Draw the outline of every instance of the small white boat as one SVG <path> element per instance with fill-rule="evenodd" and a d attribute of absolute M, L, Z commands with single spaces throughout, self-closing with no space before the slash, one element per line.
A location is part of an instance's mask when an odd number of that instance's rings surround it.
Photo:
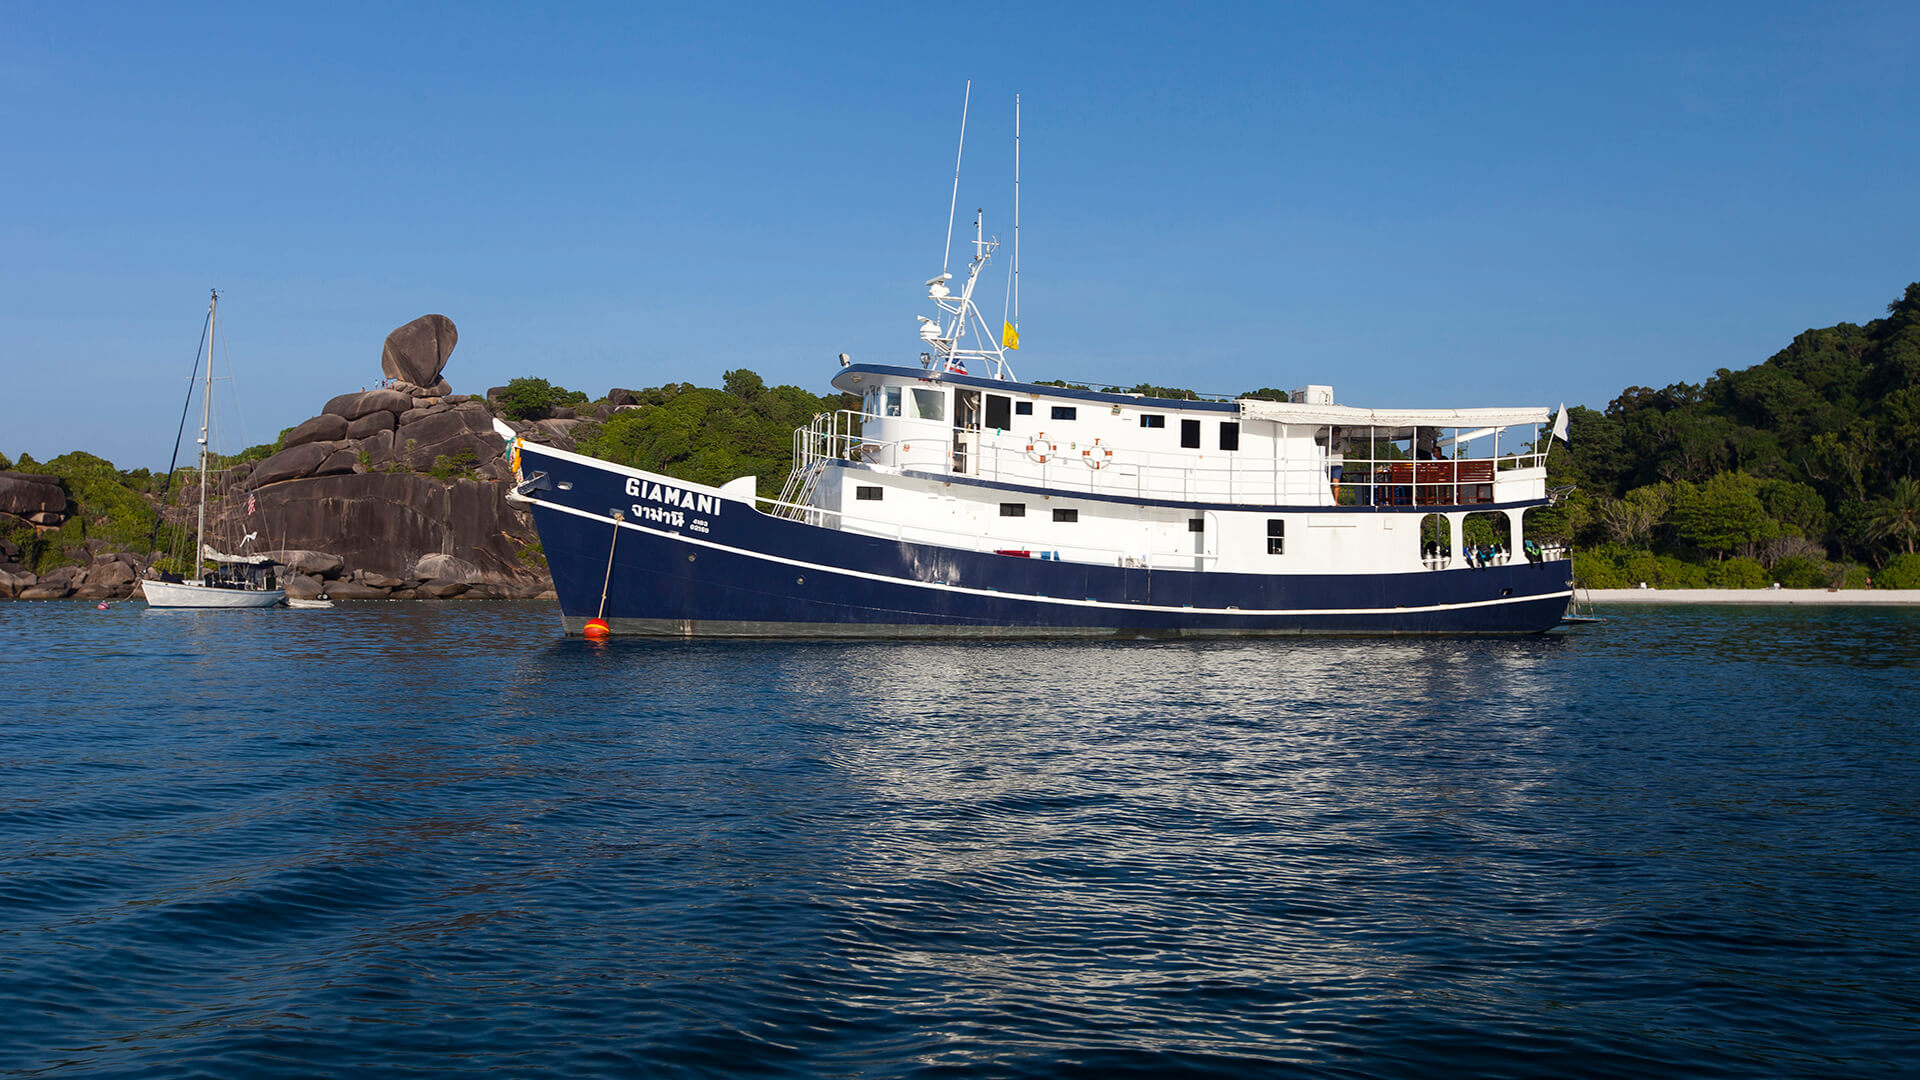
<path fill-rule="evenodd" d="M 286 606 L 293 609 L 312 610 L 333 608 L 335 604 L 329 599 L 304 599 L 289 597 L 286 601 Z"/>
<path fill-rule="evenodd" d="M 206 544 L 209 432 L 212 424 L 213 360 L 218 296 L 216 291 L 210 301 L 207 325 L 206 372 L 202 394 L 203 416 L 199 439 L 199 509 L 191 571 L 176 574 L 154 570 L 140 584 L 149 607 L 188 608 L 260 608 L 276 606 L 286 599 L 285 591 L 277 586 L 277 563 L 261 555 L 231 555 L 214 550 Z M 243 547 L 254 539 L 251 533 L 239 545 Z"/>

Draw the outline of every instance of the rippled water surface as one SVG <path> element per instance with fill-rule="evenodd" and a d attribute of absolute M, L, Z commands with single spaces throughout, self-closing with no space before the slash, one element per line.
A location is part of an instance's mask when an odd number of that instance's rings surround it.
<path fill-rule="evenodd" d="M 1067 644 L 646 643 L 563 640 L 549 604 L 358 604 L 320 612 L 148 612 L 137 604 L 1 603 L 0 1073 L 114 1075 L 706 1075 L 1904 1076 L 1920 1070 L 1920 611 L 1617 608 L 1607 624 L 1547 639 Z"/>

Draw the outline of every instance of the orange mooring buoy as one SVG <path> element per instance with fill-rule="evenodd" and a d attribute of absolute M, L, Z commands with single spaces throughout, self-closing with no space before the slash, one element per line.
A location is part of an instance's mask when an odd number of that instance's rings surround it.
<path fill-rule="evenodd" d="M 597 617 L 587 621 L 583 628 L 583 635 L 589 639 L 601 639 L 609 637 L 611 633 L 609 624 L 603 619 Z"/>

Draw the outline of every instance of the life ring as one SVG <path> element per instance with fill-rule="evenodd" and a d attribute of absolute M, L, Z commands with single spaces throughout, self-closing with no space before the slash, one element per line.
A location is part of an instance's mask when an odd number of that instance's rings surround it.
<path fill-rule="evenodd" d="M 1082 461 L 1091 469 L 1098 470 L 1105 467 L 1111 463 L 1113 452 L 1111 448 L 1104 447 L 1098 437 L 1090 443 L 1088 448 L 1082 450 Z"/>
<path fill-rule="evenodd" d="M 1053 456 L 1057 454 L 1057 444 L 1046 441 L 1044 432 L 1038 432 L 1029 438 L 1026 448 L 1026 452 L 1029 458 L 1038 464 L 1044 464 Z"/>

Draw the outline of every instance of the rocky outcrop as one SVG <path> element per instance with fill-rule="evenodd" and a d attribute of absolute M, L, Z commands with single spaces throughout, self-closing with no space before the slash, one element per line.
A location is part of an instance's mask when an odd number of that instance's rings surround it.
<path fill-rule="evenodd" d="M 345 566 L 345 558 L 328 552 L 299 549 L 279 549 L 261 552 L 267 557 L 281 564 L 294 573 L 313 576 L 320 579 L 338 577 Z"/>
<path fill-rule="evenodd" d="M 336 451 L 338 444 L 331 442 L 309 443 L 283 450 L 257 463 L 251 476 L 251 486 L 256 489 L 288 480 L 309 476 Z"/>
<path fill-rule="evenodd" d="M 0 512 L 15 515 L 43 525 L 57 525 L 67 514 L 68 496 L 58 477 L 5 471 L 0 473 Z"/>
<path fill-rule="evenodd" d="M 395 414 L 385 409 L 366 414 L 346 425 L 343 437 L 352 440 L 362 439 L 382 431 L 392 431 L 397 425 Z"/>
<path fill-rule="evenodd" d="M 349 429 L 349 423 L 343 416 L 323 412 L 290 430 L 282 440 L 283 450 L 315 442 L 331 442 L 345 438 Z"/>
<path fill-rule="evenodd" d="M 414 407 L 414 397 L 400 390 L 391 388 L 380 388 L 374 390 L 343 394 L 329 400 L 322 412 L 339 416 L 348 421 L 356 420 L 375 412 L 385 411 L 397 414 Z"/>
<path fill-rule="evenodd" d="M 537 591 L 545 587 L 544 575 L 521 563 L 521 551 L 533 540 L 529 521 L 505 501 L 505 485 L 479 480 L 441 480 L 417 473 L 371 471 L 361 474 L 310 477 L 280 482 L 255 489 L 260 519 L 273 522 L 274 536 L 283 537 L 291 549 L 337 557 L 342 568 L 416 582 L 416 564 L 430 553 L 450 556 L 473 568 L 473 575 L 483 582 Z M 329 573 L 329 567 L 303 558 L 301 572 Z M 328 593 L 337 597 L 343 595 L 329 582 Z"/>
<path fill-rule="evenodd" d="M 443 315 L 433 314 L 420 317 L 392 331 L 386 339 L 381 361 L 383 373 L 389 378 L 401 380 L 417 386 L 430 388 L 440 380 L 440 374 L 457 342 L 458 335 L 452 321 Z"/>
<path fill-rule="evenodd" d="M 396 430 L 394 457 L 410 468 L 422 470 L 431 468 L 439 456 L 452 458 L 464 450 L 472 453 L 476 463 L 499 457 L 504 453 L 505 443 L 493 429 L 491 415 L 484 407 L 475 404 L 454 407 L 445 412 L 429 414 Z"/>
<path fill-rule="evenodd" d="M 453 392 L 442 370 L 458 336 L 450 320 L 433 314 L 389 334 L 381 360 L 390 380 L 382 387 L 335 396 L 319 413 L 288 432 L 277 454 L 227 470 L 220 485 L 228 497 L 208 502 L 209 543 L 232 550 L 245 533 L 257 532 L 276 549 L 262 552 L 283 566 L 281 584 L 295 598 L 491 598 L 551 595 L 550 580 L 538 558 L 531 518 L 505 500 L 510 470 L 486 403 Z M 67 546 L 57 554 L 74 563 L 37 576 L 22 562 L 21 546 L 0 538 L 0 598 L 107 598 L 136 595 L 145 558 L 107 552 L 101 540 Z M 59 479 L 0 470 L 0 512 L 43 526 L 58 526 L 75 508 Z M 192 528 L 198 490 L 177 487 L 162 511 L 168 522 Z M 550 421 L 550 430 L 518 425 L 527 437 L 561 442 L 577 421 Z"/>
<path fill-rule="evenodd" d="M 37 583 L 37 577 L 30 572 L 16 566 L 0 568 L 0 595 L 8 599 L 18 598 L 21 592 Z"/>

